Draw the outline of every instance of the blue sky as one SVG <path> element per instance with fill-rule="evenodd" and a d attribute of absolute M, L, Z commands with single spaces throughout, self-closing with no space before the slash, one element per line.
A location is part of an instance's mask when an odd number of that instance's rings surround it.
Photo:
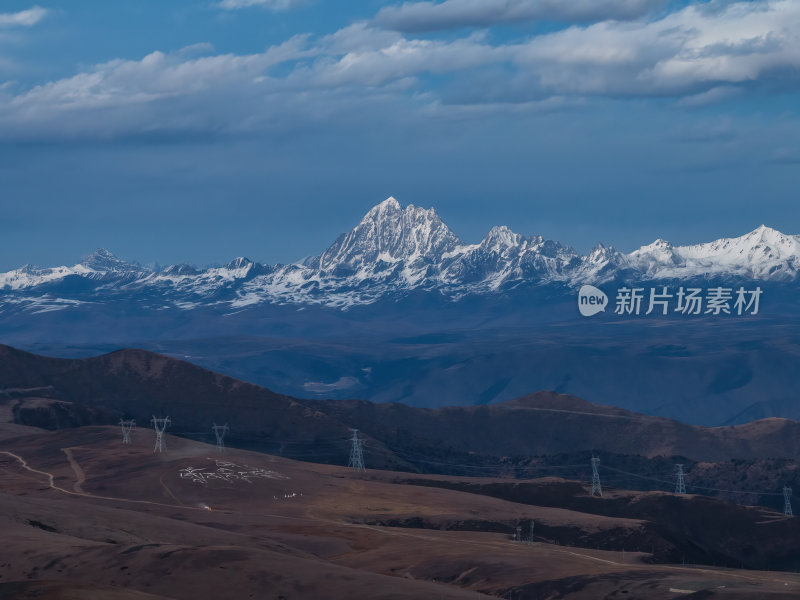
<path fill-rule="evenodd" d="M 797 197 L 800 180 L 800 1 L 543 0 L 458 0 L 414 1 L 248 0 L 107 2 L 83 0 L 26 2 L 7 0 L 0 5 L 0 270 L 27 264 L 72 264 L 98 246 L 143 263 L 222 263 L 239 254 L 269 263 L 288 262 L 322 250 L 375 204 L 392 194 L 402 203 L 434 207 L 465 242 L 476 242 L 494 225 L 506 225 L 523 234 L 540 234 L 586 251 L 599 240 L 627 252 L 660 236 L 675 243 L 691 243 L 745 233 L 764 223 L 788 233 L 800 233 Z"/>

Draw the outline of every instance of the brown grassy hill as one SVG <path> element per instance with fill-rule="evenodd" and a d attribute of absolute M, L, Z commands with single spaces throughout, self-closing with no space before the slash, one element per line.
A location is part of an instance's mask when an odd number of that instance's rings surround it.
<path fill-rule="evenodd" d="M 298 456 L 306 455 L 321 462 L 341 462 L 346 455 L 349 427 L 359 428 L 372 440 L 371 459 L 374 465 L 407 467 L 423 460 L 470 460 L 476 456 L 496 457 L 537 455 L 592 450 L 647 457 L 676 455 L 707 461 L 780 457 L 800 458 L 800 423 L 783 419 L 767 419 L 733 427 L 705 428 L 590 403 L 575 397 L 542 391 L 510 402 L 486 406 L 422 409 L 394 403 L 377 404 L 361 401 L 315 401 L 299 400 L 165 356 L 141 350 L 123 350 L 92 358 L 71 360 L 42 357 L 0 345 L 0 395 L 18 423 L 53 428 L 92 424 L 113 424 L 122 416 L 134 417 L 141 426 L 148 426 L 151 415 L 172 417 L 171 432 L 207 440 L 212 422 L 230 424 L 230 444 Z"/>
<path fill-rule="evenodd" d="M 314 406 L 380 440 L 403 456 L 428 452 L 439 457 L 474 454 L 501 456 L 525 456 L 593 450 L 650 457 L 659 456 L 684 456 L 698 460 L 719 461 L 735 458 L 744 459 L 780 457 L 800 458 L 800 423 L 784 419 L 767 419 L 737 426 L 709 428 L 689 425 L 665 418 L 648 416 L 612 407 L 596 405 L 576 397 L 544 391 L 532 394 L 509 402 L 485 406 L 453 407 L 431 410 L 415 408 L 395 403 L 377 404 L 361 401 L 315 402 Z"/>
<path fill-rule="evenodd" d="M 790 598 L 800 590 L 800 579 L 795 573 L 724 568 L 724 563 L 736 559 L 753 528 L 762 539 L 757 550 L 770 559 L 770 567 L 797 568 L 797 524 L 761 509 L 732 507 L 720 501 L 621 492 L 593 500 L 579 483 L 552 480 L 520 482 L 526 493 L 540 485 L 560 506 L 498 497 L 503 480 L 418 477 L 414 483 L 393 472 L 371 470 L 365 473 L 240 450 L 219 457 L 212 446 L 168 435 L 166 453 L 152 453 L 152 432 L 136 431 L 131 445 L 122 445 L 115 427 L 82 427 L 29 435 L 0 441 L 0 598 L 90 598 L 206 600 L 215 598 L 318 599 L 516 598 L 520 600 L 622 598 L 665 600 L 679 597 Z M 514 527 L 536 522 L 536 536 L 533 545 L 512 541 Z M 665 531 L 658 520 L 682 520 L 685 505 L 698 514 L 683 530 Z M 716 526 L 727 515 L 736 515 L 729 528 Z M 620 513 L 634 512 L 640 502 L 642 519 Z M 682 566 L 680 556 L 704 565 Z M 705 514 L 709 526 L 697 529 Z"/>
<path fill-rule="evenodd" d="M 18 423 L 54 429 L 91 424 L 115 424 L 121 417 L 134 418 L 140 427 L 148 426 L 152 415 L 169 416 L 173 424 L 171 430 L 190 435 L 208 435 L 212 422 L 229 423 L 244 444 L 249 439 L 285 439 L 288 435 L 294 440 L 312 444 L 324 439 L 344 439 L 349 429 L 326 414 L 290 397 L 165 356 L 141 350 L 128 349 L 86 359 L 56 359 L 34 355 L 5 346 L 0 346 L 0 400 L 5 396 Z"/>

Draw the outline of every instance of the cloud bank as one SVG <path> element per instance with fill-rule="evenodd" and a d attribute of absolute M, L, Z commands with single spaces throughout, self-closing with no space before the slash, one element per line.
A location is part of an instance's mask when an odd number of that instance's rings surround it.
<path fill-rule="evenodd" d="M 487 27 L 497 24 L 541 20 L 574 23 L 585 23 L 603 20 L 628 20 L 642 17 L 666 6 L 667 0 L 454 0 L 446 0 L 440 3 L 428 2 L 407 2 L 402 5 L 383 7 L 374 20 L 380 26 L 409 33 L 452 29 L 466 27 Z"/>
<path fill-rule="evenodd" d="M 284 11 L 294 9 L 306 4 L 308 0 L 223 0 L 216 5 L 220 8 L 226 10 L 235 10 L 253 7 L 261 7 L 276 11 Z"/>
<path fill-rule="evenodd" d="M 251 132 L 349 113 L 356 114 L 372 103 L 400 105 L 421 115 L 459 110 L 461 115 L 483 116 L 486 110 L 508 110 L 531 103 L 552 109 L 600 98 L 669 98 L 677 105 L 689 109 L 737 98 L 755 89 L 797 89 L 800 79 L 800 3 L 790 0 L 695 4 L 650 20 L 606 20 L 496 44 L 483 31 L 441 39 L 424 39 L 361 21 L 326 36 L 299 35 L 254 55 L 221 54 L 196 57 L 193 52 L 153 52 L 138 60 L 113 60 L 72 76 L 13 93 L 0 86 L 0 132 L 7 137 L 112 137 L 160 132 L 208 132 L 216 134 Z M 530 13 L 532 3 L 449 0 L 441 4 L 421 3 L 400 5 L 394 15 L 420 6 L 470 8 L 487 18 L 487 6 L 494 6 L 494 19 Z M 632 15 L 656 9 L 661 3 L 643 0 L 575 3 L 558 9 L 589 18 L 590 11 L 605 5 L 604 15 Z M 555 10 L 561 3 L 537 2 L 537 10 Z M 27 22 L 35 17 L 18 17 Z"/>
<path fill-rule="evenodd" d="M 14 13 L 0 13 L 0 28 L 10 27 L 25 26 L 29 27 L 35 25 L 47 16 L 48 12 L 47 10 L 38 6 L 35 6 L 29 9 Z"/>

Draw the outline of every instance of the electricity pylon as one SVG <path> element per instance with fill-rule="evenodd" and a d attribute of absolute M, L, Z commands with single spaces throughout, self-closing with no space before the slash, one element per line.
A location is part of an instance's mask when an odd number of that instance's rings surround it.
<path fill-rule="evenodd" d="M 791 505 L 791 501 L 792 489 L 787 486 L 783 486 L 784 506 L 784 515 L 788 516 L 792 516 L 793 514 Z"/>
<path fill-rule="evenodd" d="M 164 452 L 166 448 L 164 440 L 164 432 L 166 428 L 170 423 L 169 417 L 163 418 L 157 418 L 153 416 L 151 421 L 156 433 L 156 440 L 154 450 L 154 452 Z"/>
<path fill-rule="evenodd" d="M 224 442 L 224 437 L 229 429 L 227 424 L 221 426 L 214 423 L 212 429 L 214 433 L 216 438 L 216 442 L 217 450 L 219 454 L 224 454 L 225 449 Z"/>
<path fill-rule="evenodd" d="M 686 490 L 684 478 L 683 464 L 676 464 L 676 477 L 675 494 L 686 494 Z"/>
<path fill-rule="evenodd" d="M 135 420 L 127 420 L 121 419 L 119 423 L 122 431 L 123 439 L 123 444 L 131 444 L 131 432 L 135 427 Z"/>
<path fill-rule="evenodd" d="M 363 441 L 358 436 L 358 429 L 352 429 L 353 433 L 351 439 L 351 448 L 348 466 L 357 471 L 365 471 L 363 456 Z"/>
<path fill-rule="evenodd" d="M 598 469 L 598 465 L 601 460 L 597 457 L 592 456 L 591 460 L 592 470 L 592 482 L 591 495 L 594 496 L 602 497 L 602 488 L 599 474 Z"/>

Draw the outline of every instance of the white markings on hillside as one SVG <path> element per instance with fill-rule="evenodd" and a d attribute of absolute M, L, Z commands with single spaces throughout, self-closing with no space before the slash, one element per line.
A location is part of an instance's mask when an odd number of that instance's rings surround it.
<path fill-rule="evenodd" d="M 278 480 L 289 479 L 289 477 L 278 472 L 245 465 L 240 465 L 227 461 L 215 460 L 214 468 L 199 468 L 191 466 L 179 470 L 179 478 L 190 480 L 194 483 L 205 485 L 212 481 L 223 481 L 227 483 L 232 483 L 241 481 L 252 484 L 255 479 L 274 479 Z"/>

